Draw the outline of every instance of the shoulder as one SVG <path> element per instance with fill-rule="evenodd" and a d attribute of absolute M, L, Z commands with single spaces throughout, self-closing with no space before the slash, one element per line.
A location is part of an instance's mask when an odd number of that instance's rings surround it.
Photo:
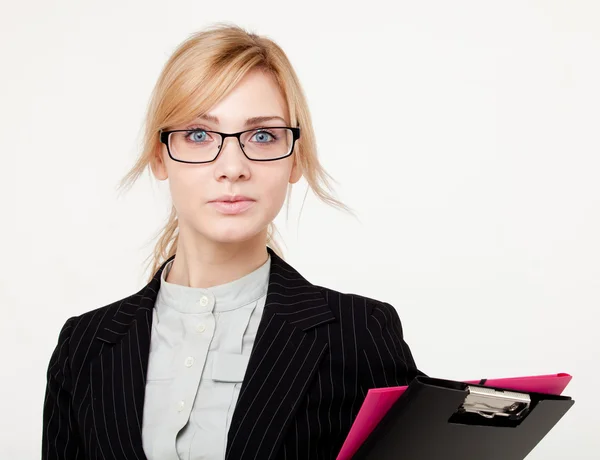
<path fill-rule="evenodd" d="M 113 323 L 116 317 L 125 326 L 133 320 L 136 302 L 136 298 L 140 296 L 143 290 L 136 293 L 102 306 L 68 318 L 63 325 L 59 333 L 58 340 L 53 357 L 64 363 L 68 361 L 71 368 L 80 367 L 99 353 L 102 348 L 102 342 L 96 339 L 99 332 Z"/>
<path fill-rule="evenodd" d="M 334 314 L 339 319 L 346 319 L 351 318 L 359 321 L 368 327 L 382 327 L 386 324 L 393 324 L 395 325 L 400 323 L 399 315 L 395 307 L 386 301 L 351 292 L 343 292 L 319 285 L 314 286 L 320 290 Z"/>
<path fill-rule="evenodd" d="M 112 303 L 87 311 L 77 316 L 72 317 L 67 320 L 66 327 L 70 322 L 72 330 L 72 338 L 78 339 L 83 337 L 95 335 L 102 326 L 111 322 L 117 314 L 121 314 L 125 320 L 129 317 L 133 320 L 133 312 L 136 308 L 129 308 L 134 306 L 136 298 L 140 296 L 142 291 L 136 293 L 112 302 Z"/>
<path fill-rule="evenodd" d="M 411 351 L 404 339 L 403 328 L 396 308 L 386 301 L 351 292 L 342 292 L 322 286 L 314 286 L 320 290 L 338 321 L 328 323 L 327 338 L 332 347 L 332 354 L 343 357 L 345 363 L 358 362 L 359 374 L 365 388 L 406 385 L 415 375 L 422 374 L 417 368 Z"/>

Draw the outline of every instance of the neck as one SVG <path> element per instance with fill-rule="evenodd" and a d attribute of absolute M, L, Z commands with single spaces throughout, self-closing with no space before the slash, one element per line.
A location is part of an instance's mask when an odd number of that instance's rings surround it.
<path fill-rule="evenodd" d="M 189 238 L 189 233 L 180 230 L 176 256 L 166 279 L 170 283 L 192 287 L 207 288 L 227 283 L 240 278 L 261 267 L 268 260 L 268 254 L 266 246 L 266 232 L 262 232 L 254 238 L 243 242 L 229 243 L 223 243 L 204 240 L 200 241 Z"/>

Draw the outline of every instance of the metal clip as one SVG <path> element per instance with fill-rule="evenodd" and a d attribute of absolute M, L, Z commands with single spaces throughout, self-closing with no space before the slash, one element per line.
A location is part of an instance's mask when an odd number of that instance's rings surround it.
<path fill-rule="evenodd" d="M 531 404 L 531 400 L 529 394 L 509 391 L 499 390 L 488 388 L 467 386 L 468 394 L 464 402 L 459 409 L 459 411 L 469 412 L 478 414 L 486 418 L 492 418 L 496 416 L 508 417 L 512 419 L 518 419 L 522 417 L 529 408 Z"/>

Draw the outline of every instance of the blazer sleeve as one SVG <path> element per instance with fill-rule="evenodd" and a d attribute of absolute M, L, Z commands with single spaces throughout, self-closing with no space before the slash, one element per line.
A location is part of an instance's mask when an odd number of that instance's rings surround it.
<path fill-rule="evenodd" d="M 403 336 L 403 331 L 400 319 L 396 309 L 390 304 L 383 302 L 378 302 L 366 318 L 366 335 L 364 342 L 361 378 L 366 389 L 408 385 L 417 375 L 426 376 L 417 367 L 411 351 Z"/>
<path fill-rule="evenodd" d="M 47 372 L 47 383 L 43 408 L 42 460 L 72 459 L 77 460 L 84 458 L 84 453 L 79 436 L 76 429 L 77 425 L 72 408 L 72 387 L 70 353 L 70 339 L 78 317 L 71 317 L 65 324 L 59 334 L 58 343 L 51 356 Z"/>

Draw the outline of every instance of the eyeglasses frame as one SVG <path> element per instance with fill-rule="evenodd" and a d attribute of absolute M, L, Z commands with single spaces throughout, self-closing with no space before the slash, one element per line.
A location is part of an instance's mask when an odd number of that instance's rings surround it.
<path fill-rule="evenodd" d="M 265 162 L 266 161 L 277 161 L 288 157 L 293 154 L 295 143 L 300 137 L 300 127 L 276 126 L 266 126 L 264 127 L 253 128 L 234 133 L 227 133 L 196 128 L 189 129 L 167 130 L 160 130 L 160 142 L 166 145 L 169 157 L 173 160 L 178 162 L 192 164 L 204 164 L 216 161 L 222 150 L 225 143 L 225 139 L 229 137 L 236 137 L 241 150 L 246 158 L 251 161 Z M 178 132 L 196 132 L 194 131 L 219 134 L 222 141 L 219 150 L 214 158 L 208 161 L 190 161 L 178 159 L 171 154 L 169 144 L 169 137 L 171 133 Z M 290 152 L 285 156 L 272 159 L 255 159 L 248 157 L 241 143 L 241 135 L 245 133 L 262 129 L 266 130 L 271 129 L 281 129 L 283 128 L 291 130 L 293 138 Z"/>

